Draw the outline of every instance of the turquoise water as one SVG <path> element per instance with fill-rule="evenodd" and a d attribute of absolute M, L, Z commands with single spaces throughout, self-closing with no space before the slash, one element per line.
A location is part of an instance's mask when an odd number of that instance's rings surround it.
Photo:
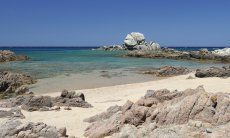
<path fill-rule="evenodd" d="M 9 70 L 16 71 L 29 74 L 36 78 L 44 78 L 51 77 L 59 75 L 67 74 L 84 73 L 88 73 L 97 70 L 108 70 L 119 69 L 123 70 L 148 68 L 155 67 L 159 67 L 167 65 L 176 66 L 184 66 L 190 68 L 198 68 L 216 65 L 217 66 L 221 64 L 206 63 L 202 63 L 189 61 L 181 61 L 165 59 L 157 59 L 135 58 L 123 58 L 122 55 L 126 52 L 118 51 L 114 51 L 110 52 L 108 51 L 104 51 L 90 50 L 93 48 L 42 48 L 6 48 L 12 50 L 19 54 L 23 54 L 28 55 L 31 59 L 27 61 L 2 63 L 0 65 L 0 70 Z M 1 49 L 7 49 L 5 48 L 0 48 Z"/>

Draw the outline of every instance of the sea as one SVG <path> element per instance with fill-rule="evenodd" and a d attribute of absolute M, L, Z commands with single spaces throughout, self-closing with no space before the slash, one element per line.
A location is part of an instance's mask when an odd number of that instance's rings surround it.
<path fill-rule="evenodd" d="M 17 54 L 21 54 L 29 56 L 30 60 L 26 61 L 8 62 L 0 64 L 0 70 L 6 70 L 19 72 L 27 74 L 32 76 L 37 79 L 48 78 L 57 76 L 62 75 L 75 74 L 90 73 L 96 71 L 124 70 L 135 70 L 147 68 L 155 68 L 168 65 L 171 66 L 182 66 L 194 69 L 212 66 L 221 66 L 221 64 L 215 63 L 205 63 L 190 61 L 182 61 L 166 59 L 159 59 L 137 58 L 129 58 L 121 57 L 128 51 L 107 51 L 91 50 L 98 47 L 35 47 L 21 47 L 0 47 L 0 50 L 12 50 Z M 181 50 L 197 50 L 201 48 L 201 47 L 173 47 L 174 49 Z M 211 50 L 219 49 L 224 47 L 202 47 Z"/>

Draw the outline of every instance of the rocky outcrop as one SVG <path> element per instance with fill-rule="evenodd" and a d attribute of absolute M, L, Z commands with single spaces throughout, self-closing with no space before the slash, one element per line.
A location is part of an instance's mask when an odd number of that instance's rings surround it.
<path fill-rule="evenodd" d="M 195 76 L 200 78 L 211 77 L 230 77 L 230 66 L 225 66 L 221 68 L 216 67 L 212 67 L 208 69 L 197 69 L 195 75 Z"/>
<path fill-rule="evenodd" d="M 56 127 L 47 125 L 43 123 L 39 122 L 40 123 L 35 123 L 31 122 L 27 123 L 23 123 L 17 120 L 8 120 L 8 121 L 2 124 L 0 124 L 0 138 L 10 137 L 15 138 L 36 138 L 40 137 L 49 138 L 67 138 L 68 136 L 66 133 L 66 128 L 62 128 L 58 129 Z"/>
<path fill-rule="evenodd" d="M 28 56 L 22 55 L 17 55 L 13 52 L 9 50 L 0 50 L 0 63 L 3 62 L 16 61 L 20 61 L 27 60 L 30 58 Z"/>
<path fill-rule="evenodd" d="M 217 55 L 224 56 L 229 56 L 230 54 L 230 48 L 223 48 L 225 49 L 220 49 L 212 51 L 212 53 Z"/>
<path fill-rule="evenodd" d="M 141 73 L 145 74 L 149 74 L 153 75 L 157 77 L 169 77 L 178 75 L 182 75 L 186 74 L 190 72 L 190 70 L 184 67 L 178 67 L 168 66 L 164 66 L 160 68 L 158 68 L 148 69 L 141 72 Z"/>
<path fill-rule="evenodd" d="M 105 119 L 101 118 L 95 120 L 89 119 L 92 124 L 87 128 L 85 132 L 85 136 L 97 138 L 106 136 L 110 136 L 115 133 L 119 133 L 125 132 L 131 134 L 135 133 L 139 131 L 142 133 L 148 133 L 145 135 L 152 137 L 165 135 L 164 131 L 170 131 L 171 127 L 180 128 L 187 125 L 192 121 L 201 121 L 201 126 L 205 123 L 215 128 L 223 125 L 227 125 L 230 121 L 230 94 L 226 93 L 218 93 L 214 94 L 206 92 L 201 85 L 197 89 L 188 89 L 184 91 L 170 91 L 165 89 L 156 91 L 151 90 L 147 92 L 145 96 L 136 102 L 134 103 L 128 102 L 123 106 L 115 113 L 108 118 L 106 117 Z M 183 131 L 175 131 L 175 136 L 182 137 L 186 135 L 185 131 L 192 132 L 190 129 Z M 126 129 L 127 124 L 130 128 Z M 166 136 L 171 134 L 167 133 L 166 132 Z M 193 130 L 198 133 L 198 130 Z M 208 129 L 205 126 L 204 129 Z M 154 131 L 155 133 L 150 133 Z M 163 129 L 156 129 L 161 128 Z"/>
<path fill-rule="evenodd" d="M 64 91 L 60 94 L 62 95 L 57 97 L 43 96 L 25 95 L 16 96 L 18 97 L 2 100 L 0 103 L 0 107 L 9 108 L 20 106 L 23 110 L 32 111 L 43 111 L 60 110 L 60 108 L 55 108 L 60 106 L 73 107 L 77 107 L 88 108 L 92 107 L 92 105 L 85 101 L 85 97 L 83 93 L 79 93 L 75 94 L 75 92 L 69 92 L 66 90 L 62 90 Z"/>
<path fill-rule="evenodd" d="M 149 51 L 156 50 L 160 49 L 160 45 L 158 43 L 150 42 L 151 43 L 146 42 L 145 37 L 142 33 L 137 32 L 133 32 L 129 34 L 128 33 L 124 40 L 124 44 L 122 45 L 103 46 L 97 49 L 100 50 L 112 51 L 121 50 L 134 50 Z"/>
<path fill-rule="evenodd" d="M 148 51 L 141 51 L 139 50 L 131 51 L 124 56 L 127 57 L 139 57 L 144 58 L 167 59 L 184 60 L 204 61 L 213 61 L 217 62 L 230 63 L 230 55 L 220 55 L 214 54 L 206 49 L 202 49 L 198 51 L 180 51 L 168 48 L 162 48 L 160 49 Z"/>
<path fill-rule="evenodd" d="M 28 92 L 28 88 L 25 86 L 22 85 L 27 85 L 35 83 L 35 81 L 30 76 L 18 73 L 8 72 L 10 71 L 3 71 L 5 72 L 0 72 L 0 99 L 3 98 L 7 98 L 18 95 L 23 94 L 27 92 Z"/>

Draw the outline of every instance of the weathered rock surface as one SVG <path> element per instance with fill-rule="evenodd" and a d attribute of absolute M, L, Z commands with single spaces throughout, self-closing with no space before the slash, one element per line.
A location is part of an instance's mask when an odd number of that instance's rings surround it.
<path fill-rule="evenodd" d="M 203 49 L 202 49 L 198 51 L 180 51 L 172 49 L 166 48 L 160 48 L 162 49 L 152 50 L 148 50 L 144 51 L 142 50 L 137 50 L 131 51 L 124 56 L 133 57 L 150 58 L 157 58 L 168 59 L 183 60 L 187 60 L 204 61 L 213 61 L 226 63 L 230 63 L 230 55 L 221 55 L 215 54 L 210 51 Z"/>
<path fill-rule="evenodd" d="M 87 108 L 92 107 L 92 105 L 85 101 L 85 97 L 83 93 L 77 93 L 77 95 L 74 91 L 72 92 L 68 92 L 67 90 L 63 90 L 61 94 L 61 96 L 57 97 L 52 99 L 53 105 L 60 106 L 74 107 L 78 107 Z"/>
<path fill-rule="evenodd" d="M 0 123 L 0 138 L 10 137 L 15 138 L 38 138 L 42 137 L 47 138 L 61 138 L 68 137 L 66 134 L 66 130 L 65 128 L 57 129 L 56 127 L 47 125 L 43 123 L 35 123 L 31 122 L 27 123 L 23 123 L 17 120 L 10 120 L 1 125 Z"/>
<path fill-rule="evenodd" d="M 102 119 L 104 118 L 99 117 L 99 119 L 89 119 L 89 122 L 93 123 L 87 128 L 85 132 L 85 136 L 97 138 L 111 135 L 118 132 L 124 132 L 132 134 L 131 132 L 136 133 L 139 131 L 142 133 L 147 133 L 146 135 L 151 137 L 164 136 L 169 136 L 173 134 L 172 136 L 179 137 L 183 137 L 187 135 L 187 132 L 192 133 L 191 129 L 186 130 L 186 126 L 185 130 L 181 131 L 176 129 L 182 128 L 188 124 L 191 121 L 199 121 L 203 124 L 208 124 L 212 127 L 216 128 L 229 123 L 230 121 L 230 93 L 218 93 L 214 94 L 206 92 L 200 85 L 197 89 L 188 89 L 184 91 L 170 91 L 165 89 L 156 91 L 152 90 L 148 91 L 146 95 L 135 103 L 130 103 L 130 102 L 123 106 L 123 109 L 119 110 L 108 118 Z M 125 127 L 126 125 L 131 126 L 127 130 Z M 152 131 L 147 131 L 148 128 Z M 198 129 L 193 131 L 198 132 Z M 174 130 L 178 130 L 174 133 Z M 165 130 L 168 133 L 164 133 Z M 118 133 L 118 137 L 121 137 Z M 222 134 L 223 137 L 226 134 Z M 144 128 L 143 130 L 140 128 Z M 155 129 L 160 128 L 162 129 Z"/>
<path fill-rule="evenodd" d="M 23 94 L 28 91 L 28 88 L 25 86 L 22 85 L 27 85 L 35 83 L 35 81 L 30 76 L 18 73 L 14 73 L 7 71 L 3 71 L 5 72 L 0 72 L 0 98 L 7 98 L 18 95 Z"/>
<path fill-rule="evenodd" d="M 28 56 L 22 55 L 17 55 L 13 52 L 9 50 L 0 50 L 0 63 L 3 62 L 16 61 L 20 61 L 27 60 L 30 58 Z"/>
<path fill-rule="evenodd" d="M 168 66 L 164 66 L 160 68 L 158 68 L 150 69 L 142 71 L 141 73 L 145 74 L 149 74 L 159 77 L 169 77 L 178 75 L 182 75 L 186 74 L 190 72 L 190 70 L 184 67 L 178 67 Z"/>
<path fill-rule="evenodd" d="M 68 92 L 67 90 L 63 90 L 61 94 L 62 95 L 57 97 L 43 96 L 25 95 L 20 95 L 14 98 L 7 99 L 0 102 L 0 107 L 9 108 L 20 106 L 23 110 L 32 111 L 45 111 L 58 110 L 61 109 L 57 107 L 61 106 L 72 107 L 78 107 L 87 108 L 92 107 L 92 105 L 85 101 L 85 97 L 83 93 L 79 93 L 75 94 L 75 92 Z"/>
<path fill-rule="evenodd" d="M 208 69 L 197 69 L 195 75 L 195 76 L 200 78 L 211 77 L 230 77 L 230 66 L 226 66 L 221 68 L 216 67 L 212 67 Z"/>
<path fill-rule="evenodd" d="M 25 118 L 25 117 L 22 113 L 20 108 L 16 107 L 15 108 L 11 108 L 13 109 L 6 111 L 8 110 L 0 110 L 0 118 L 7 118 L 5 117 L 10 118 Z"/>

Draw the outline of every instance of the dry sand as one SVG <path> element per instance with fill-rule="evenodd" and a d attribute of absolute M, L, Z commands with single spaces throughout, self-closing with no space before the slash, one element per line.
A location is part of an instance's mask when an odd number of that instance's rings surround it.
<path fill-rule="evenodd" d="M 116 104 L 118 105 L 122 105 L 128 100 L 135 101 L 145 94 L 147 89 L 161 89 L 166 88 L 170 90 L 184 90 L 188 88 L 195 88 L 200 85 L 203 85 L 206 91 L 215 93 L 216 92 L 230 92 L 230 78 L 225 79 L 221 78 L 205 78 L 185 79 L 190 75 L 194 76 L 194 73 L 191 74 L 173 77 L 161 80 L 147 82 L 113 86 L 107 87 L 96 88 L 92 89 L 78 90 L 75 92 L 84 92 L 87 102 L 91 103 L 95 107 L 91 108 L 72 108 L 72 110 L 67 111 L 62 108 L 61 111 L 34 112 L 29 112 L 23 111 L 23 113 L 26 117 L 25 121 L 39 122 L 43 122 L 49 125 L 56 126 L 58 128 L 62 127 L 66 127 L 68 135 L 73 135 L 79 137 L 83 137 L 84 131 L 89 124 L 82 121 L 84 119 L 104 111 L 109 107 Z M 56 93 L 50 93 L 44 95 L 56 96 L 60 94 L 60 92 Z"/>

